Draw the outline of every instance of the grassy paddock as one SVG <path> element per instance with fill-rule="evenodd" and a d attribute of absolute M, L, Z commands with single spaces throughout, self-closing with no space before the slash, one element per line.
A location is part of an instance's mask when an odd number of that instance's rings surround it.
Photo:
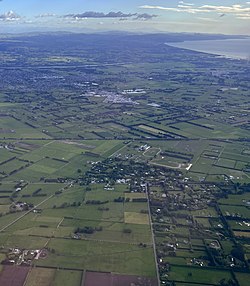
<path fill-rule="evenodd" d="M 33 268 L 29 273 L 27 278 L 26 279 L 25 286 L 40 286 L 51 285 L 52 282 L 55 274 L 55 270 L 54 269 L 42 268 Z"/>
<path fill-rule="evenodd" d="M 194 282 L 203 283 L 209 283 L 217 285 L 219 285 L 219 281 L 224 278 L 228 280 L 232 278 L 231 274 L 229 271 L 225 271 L 212 269 L 204 269 L 196 267 L 182 266 L 172 266 L 170 271 L 169 274 L 169 280 L 174 280 L 186 282 L 190 283 Z"/>
<path fill-rule="evenodd" d="M 56 271 L 54 278 L 54 279 L 51 285 L 54 286 L 58 286 L 65 285 L 65 282 L 67 282 L 67 286 L 81 286 L 82 275 L 83 275 L 82 271 L 74 271 L 60 270 L 61 269 L 57 270 Z"/>
<path fill-rule="evenodd" d="M 153 256 L 153 251 L 152 247 L 142 248 L 140 246 L 123 243 L 106 242 L 98 241 L 77 240 L 65 239 L 52 239 L 47 246 L 51 249 L 54 249 L 55 253 L 50 253 L 46 259 L 37 261 L 36 264 L 41 266 L 68 267 L 78 269 L 89 269 L 97 271 L 110 271 L 119 273 L 141 275 L 149 276 L 153 277 L 155 274 L 155 266 Z"/>

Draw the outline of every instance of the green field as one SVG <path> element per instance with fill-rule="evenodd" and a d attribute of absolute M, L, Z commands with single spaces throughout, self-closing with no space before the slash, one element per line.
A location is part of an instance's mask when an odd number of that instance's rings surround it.
<path fill-rule="evenodd" d="M 247 286 L 249 276 L 250 164 L 249 93 L 249 62 L 242 60 L 235 60 L 178 48 L 165 43 L 200 39 L 227 38 L 221 35 L 179 34 L 128 34 L 119 33 L 73 34 L 64 33 L 17 35 L 1 35 L 0 68 L 1 85 L 0 100 L 0 262 L 15 267 L 20 265 L 29 267 L 29 273 L 24 286 L 50 286 L 68 285 L 83 286 L 85 271 L 98 271 L 118 274 L 156 277 L 162 286 L 186 285 L 221 286 L 232 279 L 234 286 Z M 131 15 L 131 20 L 144 20 L 144 15 Z"/>
<path fill-rule="evenodd" d="M 55 254 L 50 254 L 46 260 L 41 260 L 37 262 L 38 265 L 43 266 L 67 267 L 79 269 L 92 269 L 96 271 L 112 271 L 120 273 L 127 273 L 140 275 L 153 276 L 155 275 L 154 265 L 154 261 L 152 257 L 152 247 L 143 249 L 136 246 L 120 243 L 114 243 L 94 241 L 88 241 L 80 240 L 82 241 L 66 240 L 52 239 L 48 246 L 55 250 Z M 123 260 L 120 259 L 122 254 Z"/>
<path fill-rule="evenodd" d="M 169 274 L 169 279 L 179 281 L 193 283 L 191 282 L 206 283 L 204 284 L 209 283 L 217 285 L 219 285 L 220 280 L 224 278 L 228 280 L 228 279 L 233 278 L 232 277 L 229 271 L 212 270 L 206 269 L 197 268 L 189 267 L 183 267 L 173 266 Z"/>

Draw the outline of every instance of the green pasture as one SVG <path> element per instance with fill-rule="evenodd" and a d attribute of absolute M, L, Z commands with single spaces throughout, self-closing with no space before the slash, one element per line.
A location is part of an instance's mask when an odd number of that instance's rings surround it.
<path fill-rule="evenodd" d="M 0 235 L 0 241 L 1 241 L 4 248 L 12 248 L 14 247 L 28 249 L 42 249 L 48 240 L 48 238 L 36 236 L 18 235 L 12 233 L 12 234 L 9 235 L 2 240 Z"/>
<path fill-rule="evenodd" d="M 249 200 L 249 193 L 244 193 L 239 195 L 235 194 L 229 194 L 227 198 L 221 199 L 220 198 L 219 203 L 223 204 L 232 205 L 246 206 L 246 205 Z"/>
<path fill-rule="evenodd" d="M 106 201 L 113 202 L 115 198 L 116 199 L 120 197 L 123 197 L 124 199 L 124 194 L 121 192 L 114 190 L 104 190 L 104 188 L 101 184 L 100 186 L 100 189 L 94 189 L 90 191 L 86 192 L 86 201 L 91 200 L 99 200 L 103 202 L 104 201 Z"/>
<path fill-rule="evenodd" d="M 0 163 L 4 162 L 5 161 L 10 159 L 11 158 L 15 157 L 16 155 L 16 154 L 11 152 L 11 151 L 6 149 L 6 148 L 1 147 L 0 150 Z"/>
<path fill-rule="evenodd" d="M 202 173 L 204 174 L 208 174 L 210 171 L 211 169 L 212 173 L 214 169 L 212 165 L 216 162 L 215 161 L 214 159 L 208 158 L 200 157 L 193 165 L 190 170 L 193 172 Z"/>
<path fill-rule="evenodd" d="M 230 159 L 220 158 L 215 164 L 222 167 L 227 168 L 234 168 L 236 163 L 235 161 Z"/>
<path fill-rule="evenodd" d="M 208 218 L 201 217 L 203 218 L 199 217 L 195 217 L 195 221 L 197 221 L 201 226 L 202 224 L 202 227 L 206 228 L 210 228 L 211 226 L 211 225 Z"/>
<path fill-rule="evenodd" d="M 236 278 L 239 283 L 240 286 L 248 286 L 249 284 L 249 278 L 250 274 L 249 273 L 245 273 L 235 272 Z"/>
<path fill-rule="evenodd" d="M 89 269 L 97 271 L 110 271 L 123 274 L 130 274 L 150 276 L 150 277 L 155 276 L 155 269 L 153 255 L 151 247 L 141 248 L 140 246 L 123 243 L 106 242 L 98 241 L 77 240 L 65 239 L 51 239 L 48 245 L 49 249 L 54 249 L 55 254 L 50 252 L 46 260 L 39 260 L 35 263 L 40 266 L 67 267 L 78 269 Z"/>
<path fill-rule="evenodd" d="M 135 212 L 140 213 L 142 211 L 147 211 L 148 209 L 148 204 L 145 202 L 126 202 L 124 206 L 124 211 L 129 212 Z"/>
<path fill-rule="evenodd" d="M 190 283 L 194 282 L 201 283 L 209 283 L 217 285 L 219 285 L 220 280 L 224 278 L 228 280 L 228 279 L 232 279 L 231 273 L 228 271 L 219 270 L 215 269 L 202 269 L 201 267 L 177 266 L 172 266 L 169 275 L 168 279 L 171 280 L 181 281 Z"/>
<path fill-rule="evenodd" d="M 81 228 L 86 227 L 101 228 L 101 231 L 96 231 L 92 234 L 82 234 L 82 239 L 88 240 L 101 241 L 119 242 L 135 244 L 143 243 L 151 245 L 152 241 L 151 231 L 148 225 L 140 224 L 131 224 L 119 222 L 107 221 L 87 220 L 81 219 L 83 220 L 73 220 L 75 219 L 69 220 L 65 219 L 58 229 L 55 232 L 55 236 L 61 236 L 59 237 L 67 236 L 71 236 L 78 226 Z M 130 231 L 129 233 L 125 232 L 128 228 Z"/>
<path fill-rule="evenodd" d="M 49 137 L 45 134 L 41 132 L 37 129 L 29 126 L 23 122 L 12 117 L 0 117 L 0 124 L 1 128 L 0 137 L 3 138 L 19 138 L 17 139 L 26 138 L 44 138 L 48 139 Z"/>
<path fill-rule="evenodd" d="M 198 210 L 190 211 L 190 215 L 191 214 L 196 217 L 196 216 L 203 217 L 217 217 L 218 215 L 215 209 L 211 207 L 209 207 L 202 209 Z"/>
<path fill-rule="evenodd" d="M 0 165 L 0 172 L 7 174 L 11 173 L 12 171 L 17 170 L 22 167 L 23 167 L 28 163 L 26 162 L 20 161 L 17 159 L 13 159 L 15 160 L 12 160 L 2 165 Z"/>
<path fill-rule="evenodd" d="M 41 189 L 41 190 L 39 193 L 47 194 L 48 196 L 55 193 L 57 191 L 58 191 L 66 185 L 62 183 L 44 183 L 38 182 L 40 183 L 31 183 L 26 186 L 26 187 L 21 190 L 20 195 L 32 195 L 36 190 Z"/>
<path fill-rule="evenodd" d="M 245 206 L 241 206 L 225 205 L 220 205 L 220 208 L 224 215 L 227 216 L 236 216 L 245 218 L 249 218 L 250 216 L 250 209 Z"/>
<path fill-rule="evenodd" d="M 67 281 L 67 286 L 80 286 L 82 281 L 82 275 L 83 275 L 82 271 L 65 270 L 57 269 L 55 274 L 54 277 L 53 282 L 51 282 L 51 285 L 54 286 L 60 286 L 66 283 L 64 282 Z"/>

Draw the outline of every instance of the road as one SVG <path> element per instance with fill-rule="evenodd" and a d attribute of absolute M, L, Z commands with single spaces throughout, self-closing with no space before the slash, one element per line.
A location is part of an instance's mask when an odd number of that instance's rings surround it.
<path fill-rule="evenodd" d="M 52 194 L 52 195 L 45 199 L 41 202 L 23 214 L 5 226 L 1 229 L 0 228 L 0 233 L 7 229 L 9 227 L 14 224 L 21 219 L 33 211 L 41 205 L 56 195 L 54 194 Z M 60 189 L 61 191 L 65 191 L 68 187 L 72 186 L 73 182 L 71 182 L 69 183 L 65 186 Z"/>
<path fill-rule="evenodd" d="M 50 196 L 41 202 L 37 205 L 35 206 L 31 209 L 26 212 L 14 220 L 10 223 L 5 226 L 1 229 L 0 228 L 0 233 L 2 232 L 9 227 L 14 224 L 21 219 L 30 213 L 45 202 L 52 198 L 54 195 L 54 194 Z"/>
<path fill-rule="evenodd" d="M 147 201 L 148 205 L 149 217 L 150 227 L 152 236 L 152 240 L 154 255 L 155 260 L 156 272 L 158 284 L 158 286 L 160 286 L 160 279 L 158 267 L 157 255 L 156 248 L 155 240 L 154 236 L 153 225 L 151 213 L 149 197 L 149 189 L 147 184 L 146 191 Z"/>

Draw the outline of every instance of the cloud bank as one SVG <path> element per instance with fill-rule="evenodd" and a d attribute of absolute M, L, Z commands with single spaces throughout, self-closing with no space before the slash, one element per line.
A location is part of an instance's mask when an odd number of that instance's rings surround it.
<path fill-rule="evenodd" d="M 191 3 L 185 3 L 184 1 L 180 1 L 178 5 L 176 7 L 154 6 L 150 5 L 146 5 L 140 6 L 140 8 L 145 9 L 150 9 L 166 11 L 174 12 L 195 14 L 202 13 L 211 13 L 226 14 L 230 14 L 235 16 L 236 18 L 241 19 L 250 19 L 250 8 L 247 4 L 249 4 L 250 2 L 246 2 L 247 5 L 235 4 L 230 6 L 205 5 L 197 6 Z"/>
<path fill-rule="evenodd" d="M 3 14 L 0 15 L 0 20 L 3 21 L 17 21 L 21 19 L 21 16 L 20 16 L 14 12 L 12 11 L 8 11 L 10 12 L 7 12 Z"/>
<path fill-rule="evenodd" d="M 114 12 L 112 11 L 108 13 L 98 12 L 90 11 L 88 11 L 83 13 L 77 14 L 68 14 L 63 17 L 68 18 L 69 18 L 77 20 L 81 19 L 94 18 L 99 18 L 97 19 L 104 18 L 121 18 L 119 19 L 128 18 L 132 18 L 135 20 L 149 20 L 155 17 L 157 17 L 157 15 L 153 15 L 146 13 L 141 14 L 135 13 L 124 13 L 120 11 L 118 12 Z"/>

